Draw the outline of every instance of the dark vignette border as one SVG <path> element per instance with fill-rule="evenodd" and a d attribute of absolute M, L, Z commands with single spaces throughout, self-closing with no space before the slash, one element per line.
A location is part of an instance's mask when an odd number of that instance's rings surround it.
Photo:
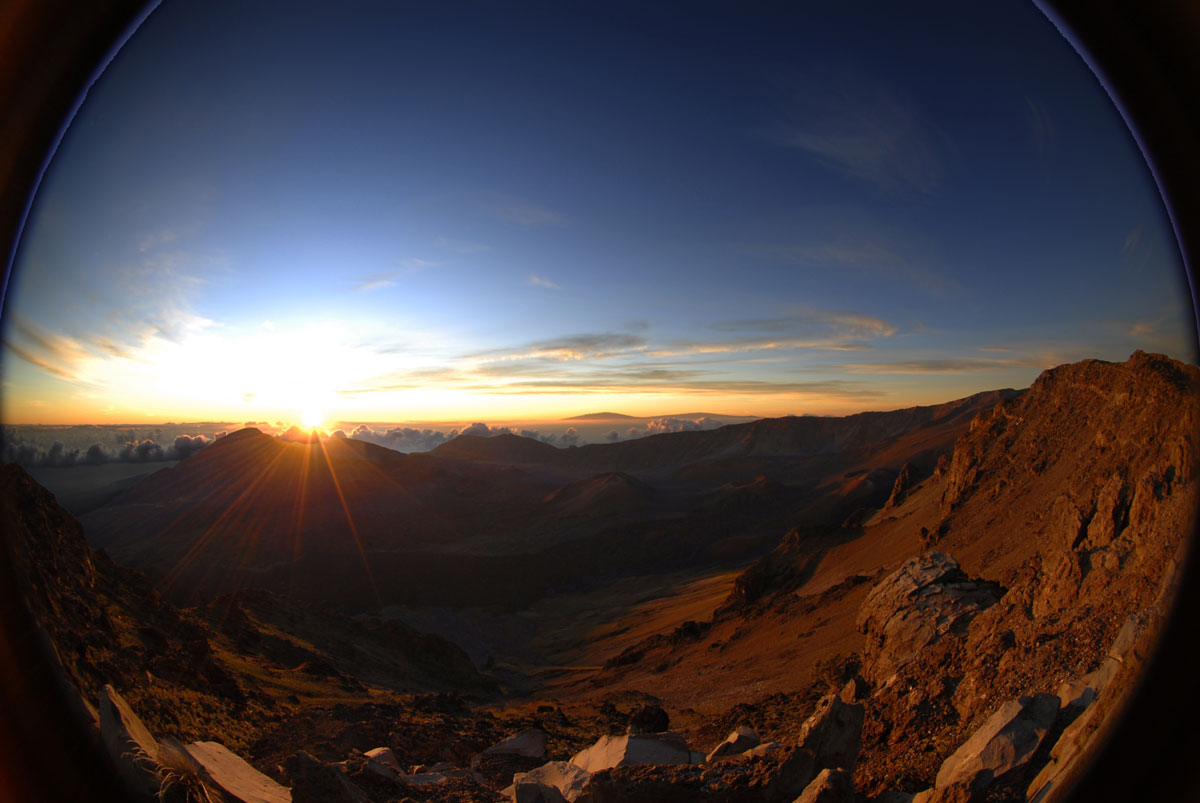
<path fill-rule="evenodd" d="M 1200 260 L 1200 57 L 1200 4 L 1163 0 L 1035 0 L 1039 7 L 1080 53 L 1119 109 L 1142 151 L 1166 204 L 1187 271 L 1194 310 L 1200 308 L 1196 272 Z M 0 254 L 5 267 L 0 282 L 0 307 L 4 303 L 16 249 L 35 191 L 57 146 L 90 87 L 130 35 L 158 3 L 144 0 L 6 0 L 0 8 Z M 1112 739 L 1095 751 L 1093 765 L 1072 790 L 1071 800 L 1200 800 L 1200 772 L 1194 760 L 1200 753 L 1200 690 L 1193 661 L 1200 617 L 1200 551 L 1192 547 L 1164 637 Z M 86 734 L 64 725 L 73 719 L 12 584 L 7 553 L 0 542 L 0 801 L 127 800 L 112 770 Z"/>

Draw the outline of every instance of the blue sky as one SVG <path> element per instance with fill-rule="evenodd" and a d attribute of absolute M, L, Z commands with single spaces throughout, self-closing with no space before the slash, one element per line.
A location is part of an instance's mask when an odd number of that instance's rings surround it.
<path fill-rule="evenodd" d="M 329 421 L 547 418 L 607 409 L 647 416 L 699 409 L 737 414 L 838 413 L 940 401 L 995 387 L 1026 386 L 1046 367 L 1087 357 L 1121 360 L 1138 347 L 1192 360 L 1190 309 L 1175 244 L 1149 173 L 1118 115 L 1079 57 L 1032 5 L 844 3 L 832 8 L 731 4 L 241 3 L 166 2 L 149 17 L 92 89 L 43 183 L 21 250 L 5 316 L 4 419 L 19 422 L 287 419 L 315 413 Z"/>

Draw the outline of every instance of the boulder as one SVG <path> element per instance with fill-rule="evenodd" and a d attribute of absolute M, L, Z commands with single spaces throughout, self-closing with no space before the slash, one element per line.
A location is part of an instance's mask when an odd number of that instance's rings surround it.
<path fill-rule="evenodd" d="M 158 792 L 160 784 L 158 769 L 159 746 L 157 741 L 124 700 L 111 685 L 105 685 L 99 696 L 99 711 L 101 740 L 118 773 L 131 788 L 154 794 Z"/>
<path fill-rule="evenodd" d="M 479 785 L 483 785 L 486 781 L 482 775 L 469 769 L 451 767 L 443 769 L 431 769 L 420 772 L 415 772 L 406 776 L 405 783 L 414 786 L 421 786 L 439 783 L 450 778 L 467 778 Z"/>
<path fill-rule="evenodd" d="M 912 799 L 912 803 L 983 803 L 982 793 L 971 788 L 970 784 L 964 781 L 960 781 L 945 787 L 928 789 L 915 795 Z"/>
<path fill-rule="evenodd" d="M 952 557 L 934 550 L 909 560 L 874 587 L 860 608 L 857 619 L 858 629 L 865 634 L 862 674 L 872 683 L 879 684 L 921 654 L 923 650 L 949 633 L 963 633 L 974 616 L 997 602 L 1004 590 L 994 582 L 971 580 Z"/>
<path fill-rule="evenodd" d="M 1060 778 L 1082 754 L 1084 750 L 1096 733 L 1100 724 L 1099 707 L 1090 706 L 1069 725 L 1068 725 L 1050 751 L 1050 760 L 1033 780 L 1027 789 L 1026 798 L 1031 803 L 1039 803 L 1044 800 L 1057 783 Z"/>
<path fill-rule="evenodd" d="M 403 777 L 405 774 L 393 751 L 387 747 L 380 747 L 365 752 L 364 755 L 372 764 L 384 767 L 394 771 L 397 776 Z"/>
<path fill-rule="evenodd" d="M 942 764 L 935 781 L 935 790 L 963 784 L 976 791 L 994 782 L 1010 782 L 1023 772 L 1054 723 L 1060 707 L 1060 699 L 1055 695 L 1043 693 L 1019 698 L 1004 704 L 984 722 L 980 728 Z"/>
<path fill-rule="evenodd" d="M 772 741 L 767 741 L 743 753 L 739 758 L 764 758 L 773 755 L 779 751 L 782 747 L 778 742 Z"/>
<path fill-rule="evenodd" d="M 285 760 L 283 767 L 292 783 L 291 800 L 295 803 L 370 803 L 370 798 L 355 785 L 336 767 L 324 764 L 305 752 L 301 751 Z"/>
<path fill-rule="evenodd" d="M 631 715 L 628 725 L 628 732 L 633 734 L 648 733 L 661 733 L 669 730 L 669 717 L 665 710 L 657 705 L 650 704 L 641 706 Z"/>
<path fill-rule="evenodd" d="M 897 790 L 885 790 L 874 797 L 868 799 L 868 803 L 914 803 L 914 794 L 904 792 Z"/>
<path fill-rule="evenodd" d="M 794 803 L 855 803 L 856 799 L 854 785 L 850 773 L 842 769 L 835 769 L 825 768 L 817 776 L 804 790 Z"/>
<path fill-rule="evenodd" d="M 536 727 L 527 729 L 503 741 L 488 748 L 484 751 L 484 755 L 514 755 L 540 759 L 545 757 L 546 751 L 546 733 L 541 729 Z"/>
<path fill-rule="evenodd" d="M 575 803 L 791 803 L 807 786 L 817 773 L 811 751 L 784 747 L 768 758 L 748 759 L 741 757 L 697 765 L 644 765 L 615 767 L 593 774 Z"/>
<path fill-rule="evenodd" d="M 512 787 L 513 791 L 511 798 L 514 803 L 566 803 L 565 799 L 557 788 L 534 782 L 516 784 Z"/>
<path fill-rule="evenodd" d="M 621 736 L 603 736 L 592 746 L 580 752 L 571 759 L 571 763 L 591 773 L 610 768 L 646 764 L 691 764 L 696 762 L 686 741 L 678 734 L 670 732 L 655 734 L 628 734 Z"/>
<path fill-rule="evenodd" d="M 863 704 L 844 703 L 837 694 L 828 694 L 819 701 L 813 714 L 801 727 L 797 742 L 800 747 L 811 751 L 815 755 L 817 769 L 842 768 L 852 772 L 855 768 L 860 747 L 865 710 Z"/>
<path fill-rule="evenodd" d="M 707 755 L 706 760 L 710 761 L 729 756 L 739 755 L 760 745 L 761 741 L 753 728 L 743 726 L 737 728 L 728 735 L 725 740 L 718 745 Z"/>
<path fill-rule="evenodd" d="M 227 798 L 244 803 L 290 803 L 293 799 L 292 792 L 257 770 L 244 760 L 217 742 L 203 741 L 186 745 L 187 752 L 203 771 L 204 779 L 208 785 L 221 789 Z M 348 800 L 367 800 L 366 796 L 359 798 L 344 798 Z"/>
<path fill-rule="evenodd" d="M 554 788 L 562 799 L 570 803 L 578 798 L 591 776 L 589 772 L 569 762 L 552 761 L 527 773 L 519 773 L 513 777 L 513 784 L 503 793 L 516 801 L 517 793 L 523 785 Z"/>
<path fill-rule="evenodd" d="M 845 703 L 852 703 L 859 702 L 865 699 L 869 696 L 870 690 L 865 680 L 860 676 L 856 674 L 845 683 L 839 695 Z"/>
<path fill-rule="evenodd" d="M 342 772 L 350 782 L 372 800 L 389 800 L 402 792 L 407 783 L 405 774 L 402 770 L 374 760 L 363 754 L 355 754 L 343 761 L 334 763 L 332 766 Z"/>
<path fill-rule="evenodd" d="M 1094 700 L 1096 696 L 1096 690 L 1082 680 L 1064 681 L 1055 692 L 1060 699 L 1063 710 L 1073 709 L 1076 714 L 1089 706 Z"/>
<path fill-rule="evenodd" d="M 911 792 L 903 792 L 894 789 L 890 789 L 885 792 L 881 792 L 874 797 L 865 798 L 868 803 L 913 803 L 913 796 Z"/>

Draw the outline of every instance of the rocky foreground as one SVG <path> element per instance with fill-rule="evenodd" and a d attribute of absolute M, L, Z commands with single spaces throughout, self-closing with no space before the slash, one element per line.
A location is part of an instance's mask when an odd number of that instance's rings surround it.
<path fill-rule="evenodd" d="M 104 746 L 130 786 L 150 797 L 185 800 L 206 794 L 244 802 L 324 801 L 352 803 L 429 800 L 610 803 L 650 801 L 777 801 L 781 803 L 852 803 L 857 800 L 922 803 L 997 800 L 1050 801 L 1090 747 L 1105 720 L 1135 678 L 1149 650 L 1162 608 L 1153 607 L 1126 621 L 1097 670 L 1059 685 L 1055 693 L 1036 693 L 1000 702 L 939 767 L 931 787 L 916 794 L 887 789 L 866 797 L 855 791 L 855 778 L 865 734 L 881 724 L 865 720 L 898 684 L 905 685 L 910 729 L 926 700 L 901 678 L 901 670 L 917 662 L 922 651 L 957 632 L 968 632 L 970 622 L 998 602 L 998 587 L 969 579 L 953 559 L 937 551 L 910 560 L 874 588 L 860 615 L 869 646 L 862 665 L 838 693 L 824 695 L 793 737 L 784 742 L 763 739 L 752 727 L 740 726 L 705 754 L 669 728 L 669 714 L 657 705 L 643 705 L 630 713 L 625 733 L 605 736 L 566 759 L 552 760 L 547 730 L 530 726 L 462 760 L 413 765 L 400 763 L 407 752 L 383 745 L 367 750 L 350 749 L 341 761 L 322 761 L 306 751 L 296 752 L 274 767 L 277 782 L 214 740 L 182 744 L 171 738 L 156 739 L 113 687 L 106 685 L 99 696 L 98 729 Z M 540 711 L 564 721 L 562 711 Z"/>
<path fill-rule="evenodd" d="M 800 526 L 743 574 L 710 620 L 690 622 L 622 651 L 580 686 L 558 688 L 555 700 L 507 700 L 452 644 L 424 634 L 292 609 L 266 594 L 230 597 L 187 612 L 168 606 L 141 578 L 86 548 L 77 524 L 15 467 L 1 475 L 5 519 L 22 525 L 13 551 L 30 611 L 43 629 L 79 715 L 137 793 L 148 799 L 274 801 L 845 801 L 1051 801 L 1061 799 L 1115 722 L 1149 655 L 1174 595 L 1196 505 L 1196 446 L 1200 372 L 1160 356 L 1137 353 L 1124 365 L 1088 361 L 1047 371 L 1029 390 L 982 413 L 935 468 L 901 467 L 887 503 L 844 524 Z M 752 678 L 760 694 L 699 711 L 709 665 L 727 667 L 725 677 Z M 809 668 L 799 680 L 780 676 L 778 656 Z M 801 631 L 776 648 L 785 625 Z"/>

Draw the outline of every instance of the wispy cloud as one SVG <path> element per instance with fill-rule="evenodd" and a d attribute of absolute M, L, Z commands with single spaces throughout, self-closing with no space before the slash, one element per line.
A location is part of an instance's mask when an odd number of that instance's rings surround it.
<path fill-rule="evenodd" d="M 1134 253 L 1137 249 L 1143 236 L 1143 226 L 1137 225 L 1127 234 L 1122 247 L 1122 254 L 1129 255 Z"/>
<path fill-rule="evenodd" d="M 670 392 L 689 395 L 731 395 L 786 396 L 805 395 L 836 398 L 844 400 L 866 400 L 879 398 L 888 395 L 884 390 L 864 384 L 845 381 L 815 382 L 764 381 L 743 380 L 679 381 L 628 377 L 614 380 L 585 378 L 581 380 L 520 381 L 499 385 L 480 385 L 473 389 L 497 395 L 541 394 L 568 395 L 608 394 L 616 392 Z"/>
<path fill-rule="evenodd" d="M 561 286 L 554 282 L 541 277 L 534 273 L 530 273 L 528 277 L 527 284 L 553 290 L 561 290 Z"/>
<path fill-rule="evenodd" d="M 396 261 L 399 267 L 393 270 L 383 272 L 359 279 L 351 288 L 357 292 L 368 292 L 396 285 L 397 280 L 404 276 L 410 275 L 429 267 L 434 266 L 438 263 L 417 258 L 407 258 Z"/>
<path fill-rule="evenodd" d="M 601 333 L 576 334 L 529 343 L 524 346 L 486 350 L 465 355 L 470 359 L 480 359 L 513 361 L 533 358 L 558 361 L 566 361 L 586 359 L 600 359 L 626 355 L 646 348 L 646 340 L 639 335 L 607 332 Z"/>
<path fill-rule="evenodd" d="M 175 229 L 168 228 L 146 234 L 139 239 L 137 247 L 139 252 L 147 252 L 159 246 L 175 242 L 179 237 L 179 232 Z"/>
<path fill-rule="evenodd" d="M 490 193 L 485 206 L 488 213 L 499 219 L 529 227 L 552 226 L 566 225 L 566 218 L 558 212 L 528 199 L 499 193 Z"/>
<path fill-rule="evenodd" d="M 10 320 L 12 327 L 11 334 L 4 339 L 4 345 L 17 357 L 57 377 L 65 379 L 76 379 L 78 372 L 78 363 L 88 353 L 74 338 L 61 334 L 49 332 L 17 315 L 11 315 Z"/>
<path fill-rule="evenodd" d="M 844 222 L 832 229 L 820 232 L 807 241 L 757 246 L 751 249 L 756 254 L 813 268 L 833 270 L 851 268 L 894 278 L 937 295 L 944 295 L 962 291 L 963 287 L 959 280 L 940 268 L 935 260 L 921 255 L 921 248 L 898 237 L 891 237 L 874 227 L 854 225 Z"/>
<path fill-rule="evenodd" d="M 781 135 L 782 142 L 811 154 L 832 169 L 854 179 L 874 185 L 887 192 L 915 191 L 928 194 L 938 187 L 946 172 L 946 152 L 953 148 L 948 135 L 918 110 L 917 106 L 901 94 L 879 84 L 848 75 L 840 75 L 820 85 L 807 87 L 794 97 L 790 114 L 794 122 Z"/>
<path fill-rule="evenodd" d="M 1041 361 L 1029 359 L 1011 359 L 943 358 L 933 359 L 904 360 L 883 363 L 830 365 L 824 367 L 841 373 L 856 374 L 890 375 L 911 374 L 962 374 L 975 373 L 983 371 L 1024 367 L 1041 367 Z"/>
<path fill-rule="evenodd" d="M 2 344 L 16 356 L 24 361 L 53 375 L 68 380 L 75 379 L 75 374 L 66 367 L 52 362 L 45 357 L 24 348 L 5 337 Z"/>
<path fill-rule="evenodd" d="M 721 322 L 712 324 L 710 328 L 718 331 L 733 332 L 753 331 L 768 332 L 789 332 L 821 330 L 842 336 L 867 337 L 888 337 L 896 333 L 898 328 L 895 324 L 878 317 L 847 310 L 824 310 L 809 308 L 800 308 L 788 315 L 769 318 Z"/>
<path fill-rule="evenodd" d="M 435 245 L 461 254 L 468 254 L 477 253 L 490 250 L 490 246 L 480 243 L 441 236 L 435 240 Z"/>
<path fill-rule="evenodd" d="M 1035 151 L 1040 155 L 1044 155 L 1053 144 L 1055 136 L 1053 120 L 1046 105 L 1027 96 L 1025 99 L 1030 111 L 1030 129 Z"/>

